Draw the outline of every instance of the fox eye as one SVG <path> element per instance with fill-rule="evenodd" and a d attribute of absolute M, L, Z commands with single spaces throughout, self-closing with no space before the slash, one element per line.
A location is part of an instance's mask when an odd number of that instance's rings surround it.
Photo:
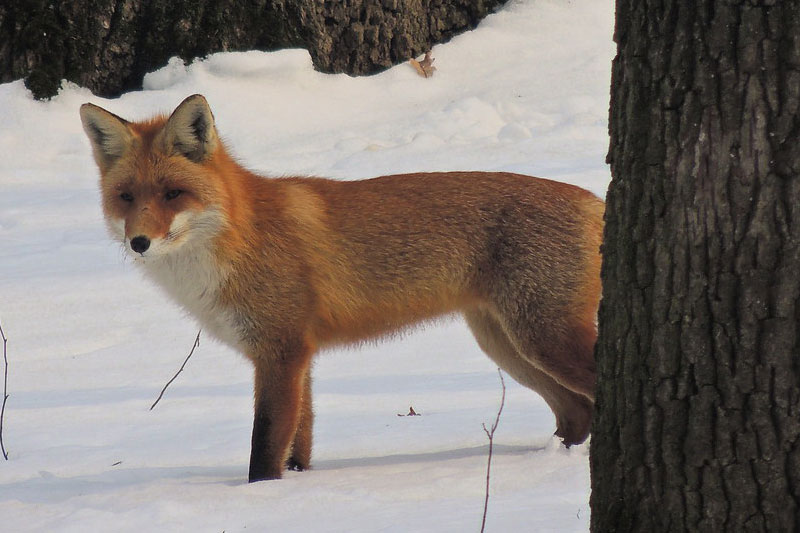
<path fill-rule="evenodd" d="M 174 190 L 169 190 L 165 195 L 165 199 L 167 200 L 171 200 L 176 198 L 183 193 L 183 191 L 178 189 L 172 189 Z"/>
<path fill-rule="evenodd" d="M 134 199 L 133 195 L 129 194 L 131 193 L 124 192 L 120 194 L 120 198 L 123 200 L 127 202 L 132 202 Z"/>

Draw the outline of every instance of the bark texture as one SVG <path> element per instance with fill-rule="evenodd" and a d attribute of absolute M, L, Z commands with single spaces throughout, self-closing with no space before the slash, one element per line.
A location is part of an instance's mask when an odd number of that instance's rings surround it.
<path fill-rule="evenodd" d="M 603 290 L 596 355 L 599 375 L 591 451 L 592 491 L 592 532 L 651 531 L 794 531 L 800 527 L 800 213 L 800 1 L 666 0 L 617 0 L 615 39 L 619 50 L 613 65 L 610 122 L 611 185 L 608 193 L 604 249 Z"/>
<path fill-rule="evenodd" d="M 187 61 L 219 51 L 304 47 L 309 49 L 315 67 L 324 72 L 344 72 L 354 75 L 371 74 L 418 55 L 459 33 L 472 28 L 493 9 L 506 0 L 216 0 L 26 0 L 0 3 L 0 83 L 22 78 L 38 99 L 55 95 L 63 78 L 87 87 L 98 95 L 111 96 L 140 87 L 144 74 L 165 65 L 170 57 L 178 56 Z"/>

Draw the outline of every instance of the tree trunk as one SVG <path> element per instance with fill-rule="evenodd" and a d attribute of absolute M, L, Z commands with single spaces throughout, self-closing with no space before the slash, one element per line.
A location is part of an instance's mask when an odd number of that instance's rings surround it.
<path fill-rule="evenodd" d="M 74 0 L 67 2 L 48 0 L 26 0 L 0 3 L 0 83 L 25 77 L 27 86 L 38 99 L 56 95 L 63 78 L 89 88 L 98 95 L 111 96 L 140 87 L 144 74 L 165 65 L 170 57 L 175 56 L 188 60 L 221 51 L 305 47 L 309 49 L 315 67 L 324 72 L 345 72 L 353 75 L 370 74 L 416 56 L 459 33 L 472 28 L 494 8 L 507 0 L 356 0 L 338 1 L 302 0 Z"/>
<path fill-rule="evenodd" d="M 599 313 L 597 400 L 591 448 L 593 532 L 655 531 L 793 531 L 800 527 L 800 247 L 800 0 L 734 2 L 729 0 L 618 0 L 616 11 L 618 54 L 613 64 L 610 122 L 612 182 L 608 194 L 604 244 L 603 299 Z"/>

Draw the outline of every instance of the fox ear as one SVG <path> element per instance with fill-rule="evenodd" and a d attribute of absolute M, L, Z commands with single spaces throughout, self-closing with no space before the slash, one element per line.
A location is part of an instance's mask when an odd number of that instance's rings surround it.
<path fill-rule="evenodd" d="M 88 103 L 82 105 L 80 109 L 80 115 L 83 127 L 91 143 L 95 160 L 101 172 L 105 172 L 114 162 L 122 156 L 132 141 L 132 135 L 128 127 L 127 121 L 97 106 Z"/>
<path fill-rule="evenodd" d="M 199 163 L 205 160 L 215 151 L 218 141 L 213 115 L 205 98 L 201 95 L 195 94 L 187 98 L 179 105 L 168 119 L 164 132 L 164 139 L 168 150 L 174 150 L 194 162 Z"/>

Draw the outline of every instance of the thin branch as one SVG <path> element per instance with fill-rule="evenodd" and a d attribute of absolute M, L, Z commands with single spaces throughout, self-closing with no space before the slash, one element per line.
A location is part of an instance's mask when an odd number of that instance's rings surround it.
<path fill-rule="evenodd" d="M 180 368 L 176 373 L 164 386 L 155 402 L 151 405 L 150 410 L 154 410 L 153 409 L 161 399 L 168 386 L 177 378 L 179 374 L 183 371 L 186 364 L 194 352 L 195 349 L 199 346 L 199 342 L 201 330 L 199 330 L 197 335 L 193 346 L 184 361 Z"/>
<path fill-rule="evenodd" d="M 499 424 L 500 417 L 504 406 L 506 391 L 503 375 L 498 367 L 498 374 L 500 378 L 502 389 L 501 403 L 494 422 L 490 429 L 487 429 L 485 423 L 482 426 L 489 439 L 489 451 L 488 455 L 486 479 L 485 496 L 483 515 L 480 533 L 484 532 L 488 508 L 490 478 L 491 466 L 493 451 L 493 440 L 494 434 Z"/>
<path fill-rule="evenodd" d="M 7 392 L 8 372 L 7 345 L 7 339 L 0 324 L 0 336 L 3 342 L 4 375 L 3 397 L 2 406 L 0 409 L 0 449 L 5 460 L 8 461 L 8 454 L 5 448 L 3 438 L 3 430 L 4 414 L 7 400 L 9 396 Z"/>

